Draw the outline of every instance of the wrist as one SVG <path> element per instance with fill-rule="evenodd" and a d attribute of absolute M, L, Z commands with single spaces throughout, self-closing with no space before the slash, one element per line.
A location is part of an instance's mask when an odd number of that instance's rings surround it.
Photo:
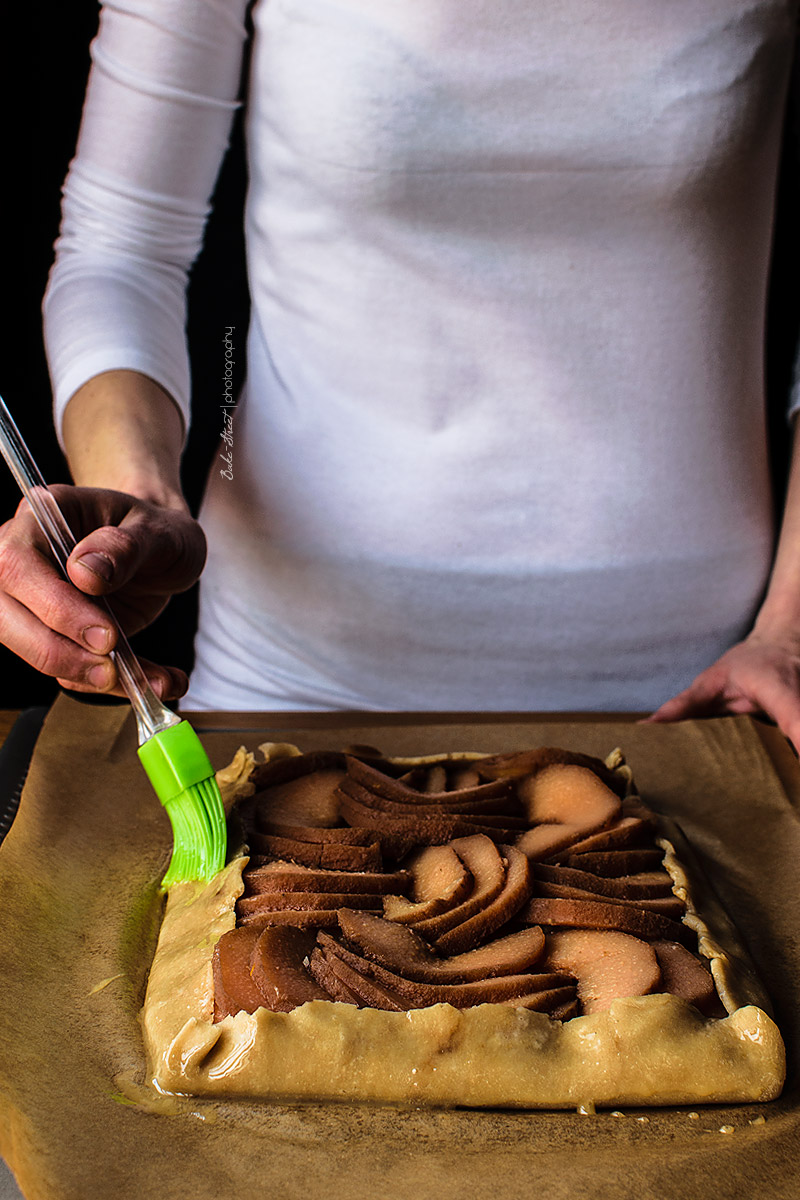
<path fill-rule="evenodd" d="M 755 619 L 750 636 L 760 641 L 776 642 L 790 644 L 800 650 L 800 613 L 795 596 L 783 598 L 767 598 Z"/>
<path fill-rule="evenodd" d="M 80 486 L 111 488 L 166 510 L 189 514 L 190 508 L 180 488 L 180 484 L 172 486 L 163 479 L 151 476 L 146 472 L 132 472 L 127 475 L 123 473 L 115 473 L 113 482 L 103 482 L 84 480 L 74 480 Z"/>

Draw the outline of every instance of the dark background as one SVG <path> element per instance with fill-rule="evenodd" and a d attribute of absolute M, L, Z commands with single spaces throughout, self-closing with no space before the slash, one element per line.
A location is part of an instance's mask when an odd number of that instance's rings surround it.
<path fill-rule="evenodd" d="M 13 262 L 14 296 L 0 367 L 0 390 L 48 482 L 68 480 L 67 469 L 52 428 L 50 387 L 41 335 L 41 304 L 60 218 L 60 190 L 76 141 L 89 62 L 88 46 L 97 28 L 99 8 L 95 0 L 51 0 L 29 7 L 28 17 L 19 19 L 25 35 L 8 41 L 37 50 L 31 68 L 35 85 L 27 97 L 14 96 L 11 108 L 22 117 L 23 142 L 19 157 L 26 170 L 14 173 L 14 196 L 5 218 L 6 253 Z M 186 496 L 196 513 L 210 461 L 215 456 L 221 427 L 220 407 L 225 326 L 236 325 L 237 387 L 242 383 L 249 307 L 245 275 L 242 218 L 245 184 L 240 115 L 235 123 L 229 152 L 220 174 L 204 249 L 192 272 L 189 296 L 189 337 L 193 379 L 193 416 L 182 471 Z M 141 656 L 190 670 L 196 613 L 196 588 L 174 599 L 158 621 L 131 641 Z M 59 688 L 0 646 L 0 708 L 19 708 L 50 701 Z M 19 492 L 0 459 L 0 523 L 12 515 L 19 501 Z"/>
<path fill-rule="evenodd" d="M 65 465 L 52 430 L 50 389 L 42 345 L 40 307 L 59 223 L 60 188 L 75 144 L 89 59 L 88 46 L 97 26 L 98 8 L 95 0 L 50 0 L 27 7 L 20 30 L 13 30 L 7 44 L 20 47 L 29 86 L 9 97 L 10 122 L 21 134 L 21 149 L 9 159 L 23 168 L 6 174 L 5 255 L 15 265 L 4 272 L 5 281 L 13 280 L 13 295 L 7 298 L 6 338 L 0 368 L 0 388 L 48 481 L 67 479 Z M 226 325 L 236 325 L 240 384 L 248 304 L 243 261 L 242 214 L 245 180 L 239 118 L 218 183 L 205 248 L 192 273 L 189 301 L 189 338 L 193 369 L 193 423 L 182 469 L 188 498 L 196 510 L 208 466 L 217 449 L 222 339 Z M 799 325 L 800 288 L 797 283 L 799 239 L 796 214 L 800 211 L 798 115 L 792 103 L 788 115 L 777 213 L 767 352 L 767 382 L 777 502 L 781 499 L 788 446 L 788 433 L 784 413 Z M 133 641 L 142 656 L 191 669 L 196 600 L 194 591 L 173 600 L 163 617 Z M 16 708 L 48 702 L 58 688 L 0 647 L 0 708 Z M 11 516 L 20 496 L 0 463 L 0 522 Z"/>

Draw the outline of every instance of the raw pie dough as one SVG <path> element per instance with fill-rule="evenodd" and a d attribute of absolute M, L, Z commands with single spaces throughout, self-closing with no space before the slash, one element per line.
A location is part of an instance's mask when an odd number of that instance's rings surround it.
<path fill-rule="evenodd" d="M 220 936 L 236 924 L 235 903 L 243 891 L 242 872 L 249 858 L 239 854 L 209 885 L 183 884 L 170 891 L 142 1014 L 145 1043 L 153 1086 L 164 1092 L 222 1097 L 377 1101 L 431 1105 L 540 1108 L 766 1101 L 779 1095 L 785 1075 L 785 1055 L 780 1033 L 768 1014 L 769 1003 L 728 918 L 706 883 L 678 829 L 663 821 L 664 864 L 688 910 L 684 919 L 697 933 L 728 1017 L 708 1018 L 676 995 L 658 994 L 615 1000 L 609 1010 L 560 1022 L 543 1013 L 493 1003 L 460 1010 L 444 1004 L 398 1013 L 315 999 L 286 1014 L 260 1009 L 213 1022 L 212 952 Z M 248 780 L 256 760 L 242 748 L 218 777 L 226 807 L 254 791 Z M 259 747 L 267 760 L 298 753 L 294 747 L 272 743 Z M 606 764 L 631 775 L 617 751 Z M 401 761 L 408 765 L 438 758 L 481 758 L 476 754 Z"/>

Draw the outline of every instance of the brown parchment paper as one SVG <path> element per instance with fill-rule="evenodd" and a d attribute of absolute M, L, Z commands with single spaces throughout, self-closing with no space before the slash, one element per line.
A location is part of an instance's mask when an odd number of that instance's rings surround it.
<path fill-rule="evenodd" d="M 768 1104 L 597 1113 L 422 1110 L 356 1105 L 247 1103 L 157 1098 L 146 1085 L 138 1014 L 160 919 L 158 882 L 169 859 L 170 827 L 135 757 L 135 729 L 127 708 L 95 708 L 61 696 L 53 707 L 38 743 L 17 819 L 0 850 L 0 1148 L 29 1200 L 111 1200 L 115 1198 L 278 1200 L 461 1200 L 465 1197 L 511 1200 L 541 1194 L 551 1200 L 689 1200 L 749 1196 L 800 1199 L 800 1092 L 798 1088 L 800 949 L 800 771 L 780 736 L 743 718 L 647 727 L 627 721 L 378 716 L 249 717 L 204 714 L 195 720 L 215 766 L 223 766 L 242 742 L 291 741 L 306 749 L 367 742 L 395 755 L 466 749 L 492 752 L 547 743 L 603 754 L 620 744 L 647 802 L 680 821 L 745 940 L 768 990 L 788 1048 L 789 1075 L 783 1097 Z"/>

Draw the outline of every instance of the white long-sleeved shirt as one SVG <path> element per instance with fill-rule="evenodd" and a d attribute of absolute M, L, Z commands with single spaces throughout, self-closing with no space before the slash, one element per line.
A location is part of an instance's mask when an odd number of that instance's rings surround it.
<path fill-rule="evenodd" d="M 250 178 L 246 225 L 252 307 L 246 392 L 236 409 L 226 463 L 214 463 L 201 519 L 210 539 L 189 708 L 649 709 L 683 686 L 748 628 L 767 577 L 773 543 L 763 398 L 764 313 L 779 138 L 793 43 L 795 3 L 765 0 L 612 0 L 535 4 L 518 0 L 257 0 L 246 124 Z M 116 0 L 104 7 L 78 151 L 66 185 L 63 228 L 44 310 L 57 416 L 81 382 L 109 368 L 136 368 L 160 382 L 188 416 L 190 387 L 183 332 L 185 275 L 197 249 L 234 106 L 242 51 L 244 0 Z"/>

